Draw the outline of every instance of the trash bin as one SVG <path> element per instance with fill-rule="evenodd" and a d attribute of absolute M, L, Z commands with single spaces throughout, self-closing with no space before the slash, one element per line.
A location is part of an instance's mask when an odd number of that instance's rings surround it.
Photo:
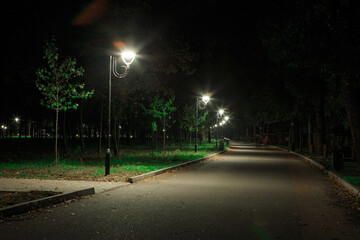
<path fill-rule="evenodd" d="M 339 171 L 343 170 L 343 154 L 342 152 L 338 150 L 334 150 L 332 156 L 332 170 L 339 172 Z"/>
<path fill-rule="evenodd" d="M 219 142 L 219 150 L 222 151 L 224 150 L 224 141 L 222 138 Z"/>

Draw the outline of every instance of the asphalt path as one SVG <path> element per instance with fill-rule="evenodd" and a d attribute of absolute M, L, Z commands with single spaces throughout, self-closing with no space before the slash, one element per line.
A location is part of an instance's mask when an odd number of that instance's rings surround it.
<path fill-rule="evenodd" d="M 231 149 L 224 154 L 196 165 L 173 171 L 141 182 L 98 194 L 69 204 L 61 204 L 47 210 L 35 213 L 21 220 L 6 221 L 0 225 L 0 239 L 292 239 L 360 239 L 360 227 L 359 220 L 349 213 L 349 210 L 340 204 L 333 190 L 331 182 L 319 170 L 307 165 L 302 159 L 282 151 L 233 142 Z"/>

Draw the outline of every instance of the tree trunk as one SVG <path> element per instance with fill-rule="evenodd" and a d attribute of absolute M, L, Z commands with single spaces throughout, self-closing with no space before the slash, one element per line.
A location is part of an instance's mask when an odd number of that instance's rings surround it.
<path fill-rule="evenodd" d="M 68 150 L 67 142 L 66 129 L 66 113 L 67 112 L 63 111 L 63 130 L 62 128 L 63 132 L 63 136 L 64 150 L 66 153 Z"/>
<path fill-rule="evenodd" d="M 313 157 L 313 141 L 312 130 L 311 117 L 309 114 L 308 119 L 308 137 L 309 153 L 310 157 Z"/>
<path fill-rule="evenodd" d="M 303 150 L 303 146 L 302 141 L 303 143 L 302 134 L 302 122 L 303 121 L 299 120 L 299 150 L 301 154 Z"/>
<path fill-rule="evenodd" d="M 163 151 L 167 150 L 166 149 L 165 147 L 166 135 L 166 118 L 164 115 L 163 120 Z"/>
<path fill-rule="evenodd" d="M 112 135 L 114 143 L 113 145 L 114 147 L 114 156 L 117 156 L 119 151 L 118 149 L 117 128 L 118 127 L 116 119 L 117 114 L 116 113 L 115 102 L 114 100 L 113 116 L 114 120 L 113 125 L 113 133 Z"/>
<path fill-rule="evenodd" d="M 56 109 L 56 118 L 55 123 L 56 121 L 55 126 L 55 162 L 57 165 L 58 161 L 58 119 L 59 111 L 60 110 Z"/>
<path fill-rule="evenodd" d="M 155 133 L 156 132 L 152 131 L 152 150 L 155 150 Z"/>
<path fill-rule="evenodd" d="M 191 130 L 189 130 L 189 144 L 191 144 Z"/>
<path fill-rule="evenodd" d="M 104 107 L 104 103 L 103 98 L 101 98 L 100 117 L 100 123 L 99 136 L 98 153 L 101 153 L 102 147 L 102 141 L 103 125 L 103 117 Z"/>
<path fill-rule="evenodd" d="M 117 132 L 116 136 L 117 140 L 117 144 L 118 152 L 120 151 L 120 146 L 121 134 L 122 128 L 121 123 L 122 109 L 122 105 L 120 104 L 118 112 L 119 119 L 118 124 Z"/>
<path fill-rule="evenodd" d="M 156 131 L 155 134 L 155 149 L 157 152 L 157 148 L 158 136 L 158 131 Z"/>
<path fill-rule="evenodd" d="M 211 131 L 209 127 L 208 130 L 208 143 L 211 143 Z"/>
<path fill-rule="evenodd" d="M 323 152 L 323 146 L 325 143 L 325 134 L 324 111 L 324 99 L 322 95 L 319 99 L 319 102 L 317 107 L 316 118 L 316 125 L 318 134 L 317 135 L 317 150 L 318 154 L 322 154 Z"/>
<path fill-rule="evenodd" d="M 83 104 L 84 106 L 83 101 L 81 101 L 80 106 L 80 117 L 79 132 L 81 143 L 81 149 L 83 153 L 85 150 L 85 145 L 83 135 Z"/>
<path fill-rule="evenodd" d="M 22 130 L 21 132 L 22 126 L 24 121 L 19 120 L 18 125 L 17 123 L 18 131 L 18 137 L 20 140 L 22 132 Z"/>
<path fill-rule="evenodd" d="M 294 122 L 292 121 L 290 126 L 288 138 L 288 142 L 289 148 L 290 146 L 292 150 L 293 146 L 293 136 Z"/>
<path fill-rule="evenodd" d="M 342 81 L 342 92 L 344 103 L 351 132 L 354 147 L 355 157 L 358 160 L 360 160 L 360 117 L 359 108 L 357 104 L 356 97 L 356 92 L 354 92 L 349 83 L 344 78 Z"/>

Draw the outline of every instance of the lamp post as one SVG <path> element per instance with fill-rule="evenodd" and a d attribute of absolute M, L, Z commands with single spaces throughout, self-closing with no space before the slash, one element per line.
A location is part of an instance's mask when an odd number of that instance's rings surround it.
<path fill-rule="evenodd" d="M 130 66 L 130 64 L 134 61 L 135 57 L 135 53 L 134 53 L 130 51 L 126 51 L 126 52 L 121 53 L 121 58 L 124 64 L 126 65 L 121 65 L 121 67 L 125 69 L 123 73 L 119 73 L 117 70 L 118 58 L 114 57 L 115 56 L 110 55 L 109 68 L 109 88 L 108 119 L 108 147 L 106 152 L 105 167 L 105 176 L 110 174 L 110 168 L 111 146 L 111 76 L 113 75 L 118 78 L 124 78 L 127 74 L 129 70 Z"/>
<path fill-rule="evenodd" d="M 206 105 L 210 100 L 210 97 L 208 93 L 207 95 L 203 95 L 201 98 L 197 98 L 195 99 L 197 100 L 196 105 L 196 124 L 195 141 L 195 153 L 197 153 L 198 149 L 197 141 L 198 131 L 198 113 L 199 107 L 202 109 L 204 109 Z M 202 107 L 200 107 L 199 100 L 201 99 L 202 103 L 203 101 L 204 106 Z"/>
<path fill-rule="evenodd" d="M 7 133 L 6 129 L 7 131 L 7 126 L 3 125 L 1 125 L 2 132 L 2 136 L 6 136 L 7 139 Z"/>
<path fill-rule="evenodd" d="M 224 127 L 223 127 L 229 119 L 229 117 L 228 116 L 224 116 L 224 118 L 222 122 L 223 123 L 222 126 L 222 136 L 224 139 Z"/>
<path fill-rule="evenodd" d="M 219 136 L 218 131 L 219 133 L 219 129 L 218 128 L 223 124 L 219 124 L 219 120 L 224 113 L 224 109 L 219 109 L 217 113 L 217 128 L 218 126 L 217 130 L 217 134 L 216 145 L 216 149 L 218 146 L 218 142 Z"/>
<path fill-rule="evenodd" d="M 16 127 L 18 137 L 21 138 L 20 127 L 20 118 L 19 117 L 15 117 L 14 120 Z"/>

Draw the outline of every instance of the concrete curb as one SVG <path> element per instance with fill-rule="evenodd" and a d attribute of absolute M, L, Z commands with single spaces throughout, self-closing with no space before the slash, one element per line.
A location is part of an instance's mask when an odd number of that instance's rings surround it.
<path fill-rule="evenodd" d="M 211 158 L 215 156 L 226 152 L 228 149 L 225 150 L 214 154 L 213 154 L 209 156 L 191 161 L 176 165 L 169 167 L 163 169 L 157 170 L 143 174 L 136 176 L 135 176 L 128 178 L 128 182 L 133 183 L 158 175 L 162 174 L 168 171 L 173 170 L 178 168 L 183 167 L 200 162 Z"/>
<path fill-rule="evenodd" d="M 304 160 L 311 165 L 316 167 L 323 171 L 326 174 L 331 178 L 338 182 L 340 184 L 346 189 L 353 194 L 357 196 L 360 196 L 360 189 L 344 180 L 342 177 L 335 173 L 329 170 L 326 170 L 324 166 L 320 164 L 309 158 L 295 152 L 286 150 L 275 146 L 269 146 L 269 147 L 277 149 L 288 152 L 300 157 Z"/>
<path fill-rule="evenodd" d="M 60 194 L 39 199 L 31 201 L 18 204 L 1 209 L 0 210 L 0 218 L 10 217 L 11 216 L 23 213 L 43 207 L 55 204 L 79 197 L 90 195 L 95 193 L 95 191 L 93 187 L 76 191 L 68 193 Z"/>

